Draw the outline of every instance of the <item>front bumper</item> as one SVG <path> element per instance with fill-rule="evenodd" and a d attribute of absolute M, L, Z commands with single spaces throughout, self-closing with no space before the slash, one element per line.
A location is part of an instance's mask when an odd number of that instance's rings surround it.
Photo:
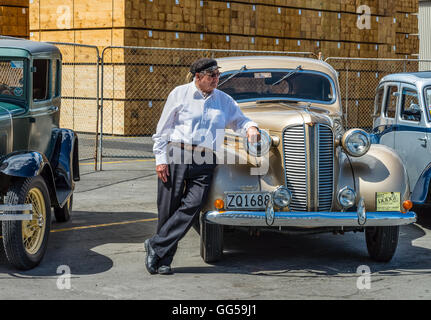
<path fill-rule="evenodd" d="M 8 204 L 6 205 L 0 205 L 0 221 L 28 221 L 33 219 L 33 215 L 31 214 L 32 210 L 32 204 Z M 31 212 L 27 214 L 22 213 L 18 213 L 18 212 L 22 212 L 24 211 L 28 211 Z"/>
<path fill-rule="evenodd" d="M 416 214 L 413 212 L 402 213 L 397 211 L 391 212 L 297 212 L 274 212 L 272 217 L 268 220 L 268 213 L 264 211 L 210 211 L 205 213 L 204 219 L 208 222 L 217 224 L 235 226 L 250 226 L 254 227 L 275 226 L 306 227 L 364 227 L 404 225 L 416 222 Z"/>

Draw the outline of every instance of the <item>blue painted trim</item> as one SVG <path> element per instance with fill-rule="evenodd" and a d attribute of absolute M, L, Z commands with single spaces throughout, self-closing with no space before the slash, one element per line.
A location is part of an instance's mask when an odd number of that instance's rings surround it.
<path fill-rule="evenodd" d="M 385 134 L 392 132 L 400 132 L 405 131 L 416 132 L 427 133 L 431 133 L 431 128 L 418 127 L 412 126 L 402 125 L 396 124 L 393 124 L 389 125 L 381 125 L 374 128 L 372 134 L 375 135 L 375 139 L 377 139 L 378 143 L 380 142 L 380 138 Z"/>

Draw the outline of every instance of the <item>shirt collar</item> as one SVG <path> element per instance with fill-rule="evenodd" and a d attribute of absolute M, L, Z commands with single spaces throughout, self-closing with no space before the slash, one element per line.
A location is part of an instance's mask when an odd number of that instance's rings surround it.
<path fill-rule="evenodd" d="M 215 93 L 213 92 L 217 89 L 215 89 L 208 95 L 204 94 L 196 85 L 195 80 L 193 80 L 192 83 L 192 87 L 194 91 L 194 95 L 198 94 L 205 100 L 212 96 Z"/>

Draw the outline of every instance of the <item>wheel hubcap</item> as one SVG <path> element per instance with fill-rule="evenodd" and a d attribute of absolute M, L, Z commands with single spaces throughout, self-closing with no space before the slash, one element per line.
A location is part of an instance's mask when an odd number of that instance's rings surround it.
<path fill-rule="evenodd" d="M 22 226 L 22 233 L 24 246 L 26 250 L 29 254 L 33 254 L 37 253 L 41 246 L 43 241 L 45 231 L 46 223 L 46 210 L 44 198 L 42 192 L 37 188 L 32 188 L 29 192 L 26 199 L 25 203 L 32 204 L 33 214 L 33 219 L 29 221 L 23 221 Z"/>

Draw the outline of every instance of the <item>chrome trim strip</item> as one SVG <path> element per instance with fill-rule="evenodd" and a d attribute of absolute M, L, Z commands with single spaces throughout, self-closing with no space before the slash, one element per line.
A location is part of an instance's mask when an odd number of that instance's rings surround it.
<path fill-rule="evenodd" d="M 3 204 L 1 205 L 0 206 L 0 212 L 9 211 L 21 211 L 32 210 L 32 204 Z"/>
<path fill-rule="evenodd" d="M 366 212 L 366 219 L 364 223 L 360 225 L 357 212 L 274 212 L 275 217 L 272 226 L 310 227 L 353 227 L 386 226 L 406 225 L 416 222 L 416 214 L 412 212 L 403 213 L 399 212 Z M 259 226 L 263 227 L 267 226 L 266 221 L 265 211 L 210 211 L 205 214 L 205 220 L 211 223 L 235 226 Z"/>
<path fill-rule="evenodd" d="M 33 215 L 31 214 L 0 214 L 0 221 L 26 221 L 33 220 Z"/>

